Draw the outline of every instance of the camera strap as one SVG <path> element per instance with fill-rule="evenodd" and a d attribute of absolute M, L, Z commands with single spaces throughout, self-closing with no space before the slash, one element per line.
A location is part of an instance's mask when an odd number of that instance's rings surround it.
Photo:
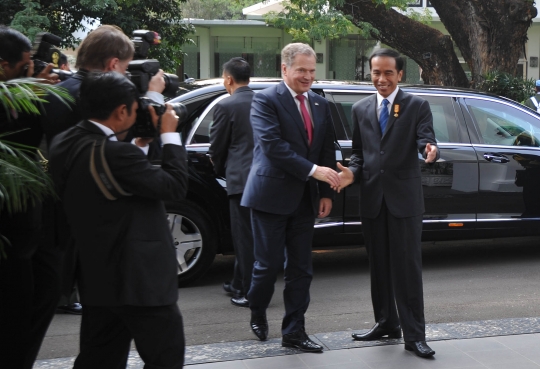
<path fill-rule="evenodd" d="M 105 145 L 109 138 L 105 138 L 99 144 L 96 139 L 93 143 L 90 155 L 90 172 L 96 184 L 105 197 L 109 200 L 115 200 L 121 197 L 130 196 L 133 195 L 123 190 L 114 177 L 107 163 L 105 155 Z"/>

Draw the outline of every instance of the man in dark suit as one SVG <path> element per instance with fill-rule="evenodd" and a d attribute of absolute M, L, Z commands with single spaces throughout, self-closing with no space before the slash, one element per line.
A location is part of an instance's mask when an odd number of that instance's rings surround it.
<path fill-rule="evenodd" d="M 118 27 L 111 25 L 102 25 L 87 35 L 78 48 L 75 67 L 79 69 L 73 76 L 58 84 L 67 90 L 75 99 L 75 103 L 68 105 L 53 96 L 47 96 L 48 103 L 43 105 L 45 109 L 42 119 L 42 125 L 49 145 L 53 137 L 78 123 L 81 119 L 78 104 L 79 90 L 82 81 L 89 71 L 114 71 L 125 74 L 129 64 L 134 55 L 134 49 L 133 42 Z M 163 76 L 161 69 L 150 81 L 146 96 L 161 104 L 165 100 L 161 94 L 165 87 L 165 82 Z M 134 143 L 139 145 L 138 141 Z"/>
<path fill-rule="evenodd" d="M 78 104 L 79 90 L 82 82 L 89 71 L 114 71 L 124 74 L 134 54 L 133 42 L 118 27 L 110 25 L 102 25 L 90 33 L 82 42 L 78 49 L 76 66 L 78 70 L 73 76 L 57 85 L 64 88 L 76 99 L 73 103 L 68 104 L 51 95 L 47 97 L 48 103 L 44 105 L 44 111 L 41 117 L 41 123 L 48 146 L 56 135 L 74 126 L 82 119 Z M 63 263 L 63 284 L 62 289 L 63 295 L 60 301 L 59 311 L 78 314 L 82 311 L 81 305 L 76 302 L 76 294 L 72 293 L 73 286 L 74 262 L 76 250 L 70 244 L 70 237 L 63 212 L 50 204 L 46 204 L 44 211 L 50 214 L 47 218 L 49 223 L 46 228 L 53 233 L 51 243 L 60 243 L 59 247 L 66 254 L 61 256 Z M 161 104 L 164 100 L 161 94 L 165 86 L 162 70 L 151 79 L 146 95 Z M 151 158 L 154 154 L 157 145 L 148 145 L 144 139 L 138 138 L 133 140 L 133 143 L 144 148 Z"/>
<path fill-rule="evenodd" d="M 77 260 L 78 264 L 77 279 L 83 306 L 80 343 L 80 351 L 73 368 L 122 368 L 126 366 L 131 342 L 133 338 L 146 368 L 183 368 L 184 342 L 182 318 L 177 305 L 177 266 L 174 247 L 163 201 L 175 201 L 184 199 L 187 187 L 187 170 L 186 155 L 176 131 L 178 119 L 169 105 L 161 120 L 161 139 L 163 143 L 163 159 L 160 167 L 152 165 L 140 147 L 121 141 L 135 121 L 138 95 L 137 88 L 124 75 L 114 72 L 87 75 L 80 88 L 80 112 L 85 120 L 54 138 L 51 147 L 50 169 L 64 207 L 78 251 Z M 155 125 L 157 117 L 152 107 L 148 107 Z"/>
<path fill-rule="evenodd" d="M 397 52 L 387 49 L 378 49 L 370 57 L 371 78 L 378 93 L 353 105 L 352 118 L 354 124 L 352 157 L 348 169 L 338 163 L 341 180 L 340 189 L 355 181 L 360 181 L 362 225 L 371 269 L 371 291 L 376 325 L 365 334 L 353 334 L 354 340 L 376 340 L 386 336 L 390 338 L 400 338 L 402 328 L 405 341 L 405 349 L 415 352 L 420 357 L 430 357 L 436 353 L 425 343 L 425 327 L 422 276 L 421 235 L 424 206 L 418 152 L 423 155 L 427 164 L 439 159 L 433 127 L 432 116 L 428 102 L 418 97 L 401 91 L 398 86 L 403 74 L 403 60 Z"/>
<path fill-rule="evenodd" d="M 285 314 L 282 324 L 282 345 L 312 352 L 322 351 L 322 347 L 310 340 L 305 331 L 305 313 L 310 302 L 309 290 L 312 278 L 311 248 L 315 215 L 321 218 L 328 215 L 332 206 L 333 192 L 331 188 L 339 186 L 339 177 L 333 168 L 335 164 L 334 135 L 329 105 L 325 99 L 310 91 L 315 76 L 316 56 L 312 48 L 305 44 L 295 43 L 286 46 L 282 51 L 282 82 L 255 95 L 252 105 L 251 118 L 255 144 L 253 160 L 241 204 L 250 208 L 254 238 L 255 263 L 248 298 L 251 311 L 251 329 L 260 340 L 266 340 L 268 333 L 266 310 L 272 297 L 277 274 L 285 266 L 285 287 L 284 292 Z"/>
<path fill-rule="evenodd" d="M 8 210 L 5 204 L 0 205 L 0 234 L 8 239 L 11 245 L 4 242 L 5 257 L 0 254 L 0 368 L 23 369 L 32 368 L 53 315 L 60 294 L 59 261 L 55 256 L 56 246 L 43 243 L 43 235 L 42 202 L 28 200 L 28 206 L 23 206 L 24 210 Z M 31 77 L 34 73 L 34 66 L 31 56 L 32 45 L 29 39 L 21 33 L 11 28 L 0 25 L 0 81 L 8 81 L 25 77 Z M 39 146 L 43 135 L 38 115 L 8 108 L 0 104 L 0 133 L 20 131 L 3 137 L 5 140 L 33 147 Z M 48 80 L 51 84 L 57 81 L 58 75 L 50 73 L 54 65 L 50 64 L 35 77 Z"/>
<path fill-rule="evenodd" d="M 232 283 L 226 281 L 223 286 L 226 292 L 232 293 L 231 304 L 243 307 L 250 306 L 245 296 L 250 288 L 252 270 L 254 261 L 253 252 L 253 240 L 249 208 L 241 207 L 240 202 L 251 164 L 253 155 L 253 133 L 250 122 L 250 110 L 254 92 L 248 87 L 251 70 L 249 65 L 242 57 L 233 58 L 223 65 L 223 73 L 224 85 L 227 91 L 231 96 L 219 102 L 215 107 L 213 124 L 210 129 L 210 141 L 211 145 L 209 151 L 216 175 L 225 176 L 227 183 L 227 191 L 229 199 L 231 230 L 236 258 Z"/>

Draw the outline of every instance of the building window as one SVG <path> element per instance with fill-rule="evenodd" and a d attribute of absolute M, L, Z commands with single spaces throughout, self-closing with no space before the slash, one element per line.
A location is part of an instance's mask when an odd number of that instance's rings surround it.
<path fill-rule="evenodd" d="M 222 75 L 222 65 L 233 57 L 242 57 L 250 64 L 252 71 L 252 76 L 257 77 L 276 77 L 280 76 L 279 58 L 281 49 L 281 38 L 277 37 L 218 37 L 214 37 L 214 64 L 213 77 L 218 77 Z"/>
<path fill-rule="evenodd" d="M 421 7 L 422 5 L 422 0 L 416 0 L 414 1 L 410 1 L 407 5 L 410 7 Z"/>
<path fill-rule="evenodd" d="M 184 44 L 182 47 L 182 51 L 186 53 L 183 60 L 183 73 L 189 77 L 199 79 L 200 77 L 200 56 L 199 35 L 193 38 L 195 44 Z"/>

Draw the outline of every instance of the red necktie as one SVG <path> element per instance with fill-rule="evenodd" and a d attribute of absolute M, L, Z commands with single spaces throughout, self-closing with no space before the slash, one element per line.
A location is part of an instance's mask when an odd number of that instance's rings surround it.
<path fill-rule="evenodd" d="M 305 97 L 304 95 L 298 94 L 300 95 L 296 95 L 296 97 L 300 102 L 300 108 L 308 138 L 309 145 L 312 142 L 313 130 L 312 122 L 308 111 L 304 103 Z"/>

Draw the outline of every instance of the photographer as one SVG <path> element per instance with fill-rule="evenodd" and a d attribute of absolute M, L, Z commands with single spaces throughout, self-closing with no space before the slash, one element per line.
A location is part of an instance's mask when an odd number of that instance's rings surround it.
<path fill-rule="evenodd" d="M 78 98 L 81 82 L 89 71 L 114 71 L 125 74 L 130 62 L 133 58 L 135 50 L 133 43 L 118 27 L 110 25 L 103 25 L 91 32 L 82 42 L 79 47 L 75 67 L 79 70 L 72 77 L 60 83 L 59 86 L 65 87 L 74 98 Z M 68 106 L 54 97 L 48 97 L 49 103 L 45 105 L 45 113 L 42 120 L 42 125 L 49 145 L 54 136 L 77 124 L 81 119 L 78 104 Z M 164 99 L 161 93 L 165 88 L 165 83 L 162 70 L 151 79 L 146 96 L 159 103 L 163 103 Z M 147 142 L 136 140 L 137 145 L 145 146 Z"/>
<path fill-rule="evenodd" d="M 53 316 L 59 295 L 59 276 L 57 272 L 59 265 L 55 247 L 43 242 L 42 203 L 29 204 L 27 211 L 10 214 L 4 208 L 0 213 L 0 233 L 10 241 L 11 245 L 4 248 L 7 256 L 0 259 L 0 367 L 15 369 L 23 368 L 28 369 L 32 367 L 49 324 Z M 21 33 L 11 28 L 0 25 L 0 81 L 8 81 L 34 75 L 34 64 L 31 58 L 32 45 L 29 39 Z M 39 116 L 7 109 L 0 104 L 0 133 L 26 130 L 3 137 L 5 140 L 35 147 L 39 146 L 43 133 L 40 126 Z M 37 77 L 54 84 L 59 76 L 50 73 L 54 65 L 50 64 L 43 69 Z"/>
<path fill-rule="evenodd" d="M 77 276 L 83 310 L 81 326 L 80 349 L 74 368 L 119 368 L 126 365 L 132 338 L 147 368 L 179 368 L 183 367 L 184 343 L 182 318 L 178 309 L 177 266 L 172 238 L 166 216 L 163 200 L 177 201 L 184 198 L 188 184 L 186 154 L 180 142 L 180 135 L 176 133 L 178 118 L 169 104 L 157 124 L 158 118 L 152 106 L 147 107 L 153 122 L 160 130 L 163 147 L 162 165 L 158 167 L 151 164 L 144 153 L 134 145 L 120 141 L 137 118 L 138 94 L 136 86 L 125 77 L 115 72 L 89 73 L 80 86 L 79 110 L 84 120 L 55 138 L 50 149 L 50 169 L 61 198 L 78 251 L 77 262 L 79 266 Z M 100 171 L 106 167 L 110 170 L 108 175 Z M 111 182 L 116 187 L 111 190 Z"/>

